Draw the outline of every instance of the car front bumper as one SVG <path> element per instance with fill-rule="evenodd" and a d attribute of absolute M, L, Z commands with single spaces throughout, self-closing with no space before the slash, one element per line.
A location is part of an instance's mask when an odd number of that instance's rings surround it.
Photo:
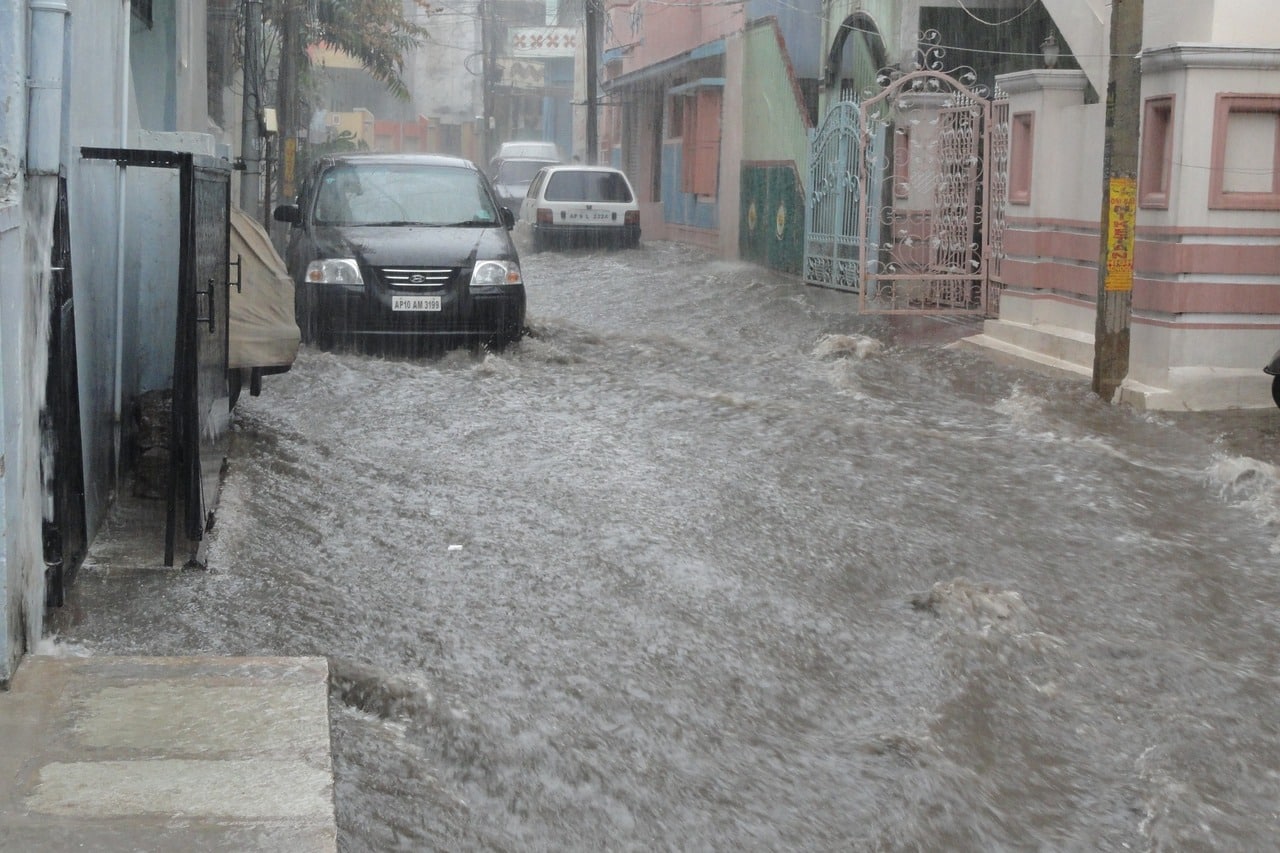
<path fill-rule="evenodd" d="M 440 311 L 393 311 L 388 301 L 366 293 L 354 292 L 330 285 L 302 284 L 298 309 L 300 323 L 310 321 L 317 337 L 396 337 L 413 338 L 518 337 L 525 324 L 526 296 L 524 286 L 481 288 L 462 293 L 439 293 L 441 304 Z"/>

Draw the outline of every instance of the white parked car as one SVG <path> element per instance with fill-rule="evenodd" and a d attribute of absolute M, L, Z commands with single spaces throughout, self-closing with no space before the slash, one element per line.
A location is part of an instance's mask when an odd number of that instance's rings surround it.
<path fill-rule="evenodd" d="M 623 172 L 611 167 L 575 164 L 545 167 L 535 176 L 521 205 L 518 227 L 527 235 L 535 252 L 551 246 L 604 245 L 633 248 L 639 244 L 641 232 L 639 207 L 631 185 Z"/>

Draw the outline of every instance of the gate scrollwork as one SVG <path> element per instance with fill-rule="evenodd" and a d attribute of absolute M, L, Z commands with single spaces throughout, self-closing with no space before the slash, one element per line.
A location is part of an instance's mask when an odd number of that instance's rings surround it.
<path fill-rule="evenodd" d="M 811 192 L 806 228 L 805 278 L 807 283 L 857 291 L 864 312 L 982 313 L 990 309 L 991 272 L 997 271 L 1007 197 L 1008 140 L 1008 104 L 1001 91 L 980 84 L 972 67 L 944 70 L 946 54 L 936 30 L 922 34 L 911 60 L 877 73 L 878 91 L 864 93 L 863 100 L 838 104 L 812 139 L 810 166 Z"/>

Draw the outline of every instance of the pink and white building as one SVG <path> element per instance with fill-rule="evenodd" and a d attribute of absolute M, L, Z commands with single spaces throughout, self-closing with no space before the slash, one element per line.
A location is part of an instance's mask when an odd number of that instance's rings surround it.
<path fill-rule="evenodd" d="M 1275 0 L 1145 0 L 1143 47 L 1140 55 L 1142 112 L 1129 371 L 1116 399 L 1141 409 L 1208 410 L 1270 406 L 1270 378 L 1260 370 L 1280 346 L 1280 21 Z M 1001 76 L 999 83 L 1011 96 L 1010 180 L 999 313 L 972 342 L 1086 376 L 1092 372 L 1097 294 L 1105 101 L 1086 94 L 1107 91 L 1110 4 L 1102 0 L 1043 0 L 1079 63 L 1080 70 L 1036 70 Z"/>

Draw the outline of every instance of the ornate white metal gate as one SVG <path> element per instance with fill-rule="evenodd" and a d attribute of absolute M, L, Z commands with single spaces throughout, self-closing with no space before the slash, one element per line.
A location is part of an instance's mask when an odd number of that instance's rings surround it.
<path fill-rule="evenodd" d="M 829 111 L 820 129 L 810 135 L 809 198 L 806 210 L 804 275 L 806 283 L 856 291 L 861 281 L 859 270 L 864 249 L 860 236 L 858 205 L 862 196 L 860 184 L 861 111 L 856 101 L 841 101 Z"/>
<path fill-rule="evenodd" d="M 992 313 L 995 309 L 1007 187 L 1009 135 L 1007 99 L 978 85 L 972 69 L 940 70 L 942 52 L 935 47 L 941 37 L 932 32 L 924 35 L 914 71 L 886 70 L 877 75 L 879 90 L 862 100 L 837 103 L 811 138 L 804 274 L 806 283 L 858 292 L 860 309 L 865 312 Z"/>

